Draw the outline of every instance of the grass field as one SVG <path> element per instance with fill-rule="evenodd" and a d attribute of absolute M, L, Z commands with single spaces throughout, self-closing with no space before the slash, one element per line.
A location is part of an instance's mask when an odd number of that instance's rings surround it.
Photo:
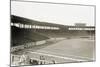
<path fill-rule="evenodd" d="M 49 64 L 53 62 L 51 61 L 55 61 L 55 63 L 63 63 L 67 62 L 65 63 L 74 62 L 78 62 L 91 61 L 95 60 L 95 42 L 94 40 L 86 39 L 78 38 L 76 39 L 66 39 L 55 42 L 50 43 L 48 44 L 49 43 L 40 46 L 36 46 L 32 48 L 25 49 L 18 52 L 17 53 L 25 54 L 31 58 L 36 59 L 40 59 L 40 56 L 43 56 L 44 57 L 46 62 L 51 62 L 46 64 Z"/>

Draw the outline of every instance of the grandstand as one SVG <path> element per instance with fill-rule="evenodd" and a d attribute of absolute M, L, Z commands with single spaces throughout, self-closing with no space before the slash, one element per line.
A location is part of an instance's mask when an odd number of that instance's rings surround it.
<path fill-rule="evenodd" d="M 32 58 L 35 61 L 32 61 L 33 62 L 34 62 L 32 65 L 38 64 L 38 62 L 36 61 L 36 63 L 35 60 L 36 60 L 38 60 L 40 65 L 41 64 L 57 63 L 55 62 L 60 63 L 60 61 L 65 62 L 76 62 L 74 61 L 78 62 L 83 61 L 83 58 L 77 57 L 79 58 L 74 57 L 74 59 L 70 58 L 69 60 L 68 58 L 59 56 L 59 54 L 55 55 L 44 54 L 40 53 L 32 52 L 33 51 L 40 50 L 41 52 L 43 47 L 44 49 L 42 50 L 46 50 L 49 53 L 52 49 L 52 52 L 58 53 L 56 52 L 55 51 L 58 49 L 54 47 L 55 48 L 51 47 L 55 44 L 57 44 L 57 45 L 61 42 L 65 42 L 68 43 L 72 41 L 66 40 L 68 41 L 64 41 L 67 39 L 71 39 L 73 42 L 77 43 L 75 39 L 79 39 L 78 41 L 82 42 L 81 41 L 79 38 L 84 39 L 89 39 L 93 40 L 93 42 L 94 43 L 90 43 L 91 41 L 83 41 L 85 42 L 89 42 L 90 44 L 94 44 L 90 46 L 88 47 L 92 49 L 94 49 L 94 47 L 90 47 L 94 45 L 95 29 L 95 27 L 93 26 L 84 26 L 86 25 L 82 26 L 74 26 L 73 24 L 73 26 L 57 24 L 45 22 L 42 22 L 34 20 L 28 19 L 26 18 L 13 15 L 11 15 L 11 60 L 13 56 L 17 56 L 19 57 L 26 53 L 29 57 L 30 56 L 31 61 L 32 60 Z M 40 57 L 41 55 L 46 56 L 45 61 L 40 59 Z M 76 57 L 78 55 L 82 56 L 86 56 L 87 58 L 87 55 L 79 54 L 76 53 Z M 13 65 L 19 65 L 21 64 L 17 64 L 13 63 L 15 62 L 13 59 L 12 64 Z M 87 50 L 88 50 L 86 46 L 88 46 L 83 44 L 85 47 L 86 48 L 82 47 Z M 47 47 L 50 47 L 47 45 L 53 45 L 49 48 L 51 48 L 51 50 Z M 92 56 L 92 52 L 94 50 L 89 50 Z M 60 46 L 58 51 L 60 52 L 63 49 L 60 49 Z M 59 45 L 65 46 L 67 45 L 64 45 L 62 43 Z M 69 49 L 64 53 L 68 52 L 70 54 L 68 51 L 70 51 Z M 81 59 L 81 60 L 76 61 L 76 59 Z M 54 59 L 56 60 L 47 59 L 50 58 Z M 70 49 L 70 45 L 68 45 L 66 46 L 69 47 Z M 76 49 L 75 46 L 73 47 Z M 74 50 L 70 50 L 73 51 L 76 51 Z M 43 63 L 40 62 L 44 61 L 43 62 Z M 64 49 L 66 50 L 65 47 Z M 50 51 L 47 50 L 49 49 Z M 94 57 L 91 57 L 91 59 L 92 58 Z M 55 46 L 57 47 L 59 46 Z M 90 55 L 88 56 L 90 57 Z M 53 50 L 54 48 L 54 51 Z M 65 59 L 62 59 L 63 58 Z M 72 53 L 73 54 L 73 52 Z"/>

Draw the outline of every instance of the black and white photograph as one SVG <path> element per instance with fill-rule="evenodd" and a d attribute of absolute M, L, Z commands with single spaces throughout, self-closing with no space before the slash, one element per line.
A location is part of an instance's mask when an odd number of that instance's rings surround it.
<path fill-rule="evenodd" d="M 11 38 L 10 36 L 11 41 L 10 46 L 10 63 L 11 67 L 16 66 L 28 66 L 41 65 L 56 64 L 71 63 L 90 62 L 94 62 L 95 60 L 95 22 L 96 24 L 95 17 L 95 6 L 93 5 L 85 5 L 61 3 L 53 3 L 45 2 L 27 1 L 23 1 L 11 0 L 11 5 L 10 10 L 11 8 L 10 21 L 11 21 L 10 24 L 11 31 L 10 32 Z"/>

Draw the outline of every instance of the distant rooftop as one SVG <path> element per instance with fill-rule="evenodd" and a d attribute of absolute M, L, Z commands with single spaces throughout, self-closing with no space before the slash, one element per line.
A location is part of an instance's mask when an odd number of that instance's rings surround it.
<path fill-rule="evenodd" d="M 75 23 L 75 26 L 86 26 L 86 23 Z"/>

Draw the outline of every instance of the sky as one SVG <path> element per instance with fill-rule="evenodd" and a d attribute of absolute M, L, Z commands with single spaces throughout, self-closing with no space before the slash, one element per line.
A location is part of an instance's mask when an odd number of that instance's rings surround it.
<path fill-rule="evenodd" d="M 94 7 L 92 6 L 84 6 L 74 5 L 56 4 L 44 3 L 28 2 L 15 1 L 11 1 L 11 14 L 14 15 L 15 15 L 27 18 L 34 20 L 45 22 L 60 24 L 67 25 L 74 25 L 76 23 L 86 23 L 88 27 L 89 26 L 94 26 L 94 14 L 95 16 L 94 11 Z"/>

